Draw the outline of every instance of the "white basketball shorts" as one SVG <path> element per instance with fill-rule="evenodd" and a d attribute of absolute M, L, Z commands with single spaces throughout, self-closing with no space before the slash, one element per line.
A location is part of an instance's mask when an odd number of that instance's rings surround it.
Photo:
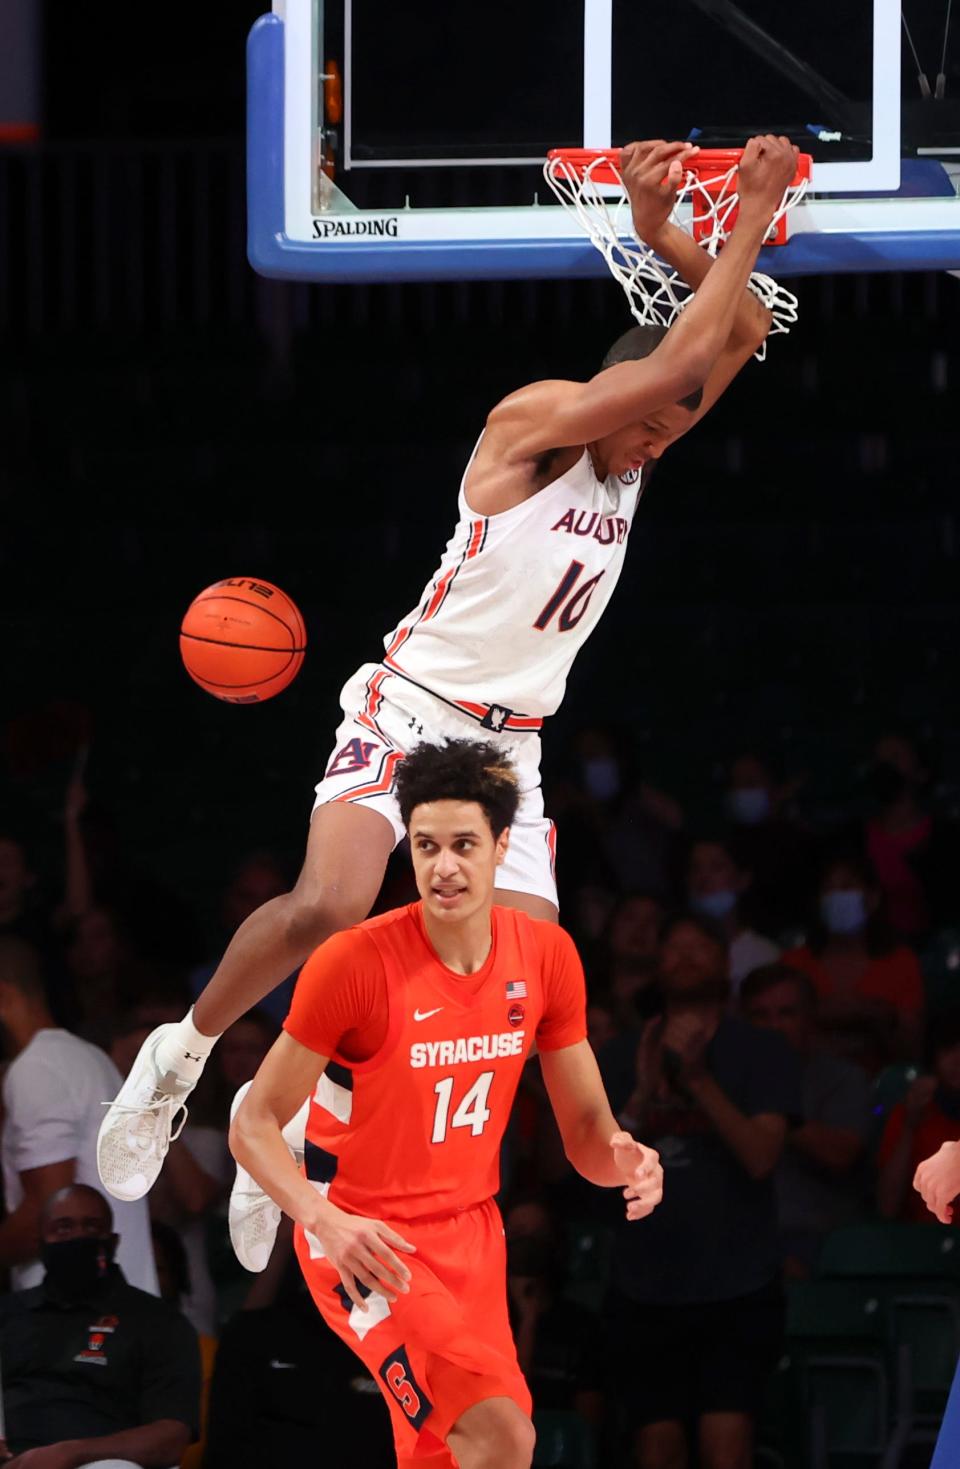
<path fill-rule="evenodd" d="M 344 714 L 324 776 L 316 788 L 315 808 L 333 802 L 355 803 L 380 812 L 392 825 L 397 845 L 405 836 L 394 786 L 395 769 L 406 754 L 418 743 L 441 743 L 453 737 L 489 741 L 502 746 L 517 769 L 522 797 L 511 831 L 507 857 L 496 873 L 497 888 L 534 894 L 558 905 L 555 875 L 555 826 L 545 818 L 540 778 L 540 734 L 530 731 L 495 732 L 427 691 L 376 663 L 362 666 L 341 691 L 340 701 Z"/>

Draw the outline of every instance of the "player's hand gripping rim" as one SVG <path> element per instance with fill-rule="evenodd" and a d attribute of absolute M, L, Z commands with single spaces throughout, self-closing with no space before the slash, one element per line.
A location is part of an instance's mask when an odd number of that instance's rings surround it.
<path fill-rule="evenodd" d="M 638 1142 L 626 1132 L 618 1131 L 610 1138 L 610 1146 L 613 1151 L 616 1166 L 626 1184 L 622 1195 L 627 1201 L 626 1217 L 629 1221 L 646 1218 L 663 1199 L 663 1173 L 658 1153 Z"/>
<path fill-rule="evenodd" d="M 630 143 L 621 149 L 620 165 L 622 178 L 631 206 L 633 222 L 638 238 L 649 244 L 664 227 L 676 205 L 677 192 L 685 177 L 687 162 L 699 152 L 699 146 L 688 142 L 669 142 L 654 140 Z"/>
<path fill-rule="evenodd" d="M 744 148 L 738 170 L 737 184 L 742 210 L 755 210 L 770 217 L 778 209 L 796 172 L 799 148 L 786 137 L 767 134 L 750 138 Z"/>
<path fill-rule="evenodd" d="M 415 1253 L 416 1247 L 383 1222 L 349 1214 L 329 1204 L 318 1227 L 304 1226 L 319 1239 L 327 1257 L 337 1270 L 349 1298 L 361 1311 L 367 1311 L 368 1305 L 360 1290 L 361 1285 L 380 1294 L 392 1305 L 400 1294 L 408 1294 L 411 1272 L 394 1251 Z"/>

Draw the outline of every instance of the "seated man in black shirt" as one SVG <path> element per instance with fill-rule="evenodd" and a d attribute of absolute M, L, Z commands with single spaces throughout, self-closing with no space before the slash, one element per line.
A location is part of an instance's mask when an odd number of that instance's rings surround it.
<path fill-rule="evenodd" d="M 607 1089 L 621 1122 L 659 1150 L 665 1174 L 664 1200 L 656 1215 L 617 1232 L 612 1287 L 605 1314 L 612 1349 L 611 1378 L 634 1430 L 634 1457 L 639 1469 L 684 1469 L 694 1456 L 688 1453 L 688 1432 L 696 1437 L 701 1469 L 748 1469 L 753 1461 L 753 1427 L 768 1376 L 778 1359 L 784 1326 L 774 1175 L 789 1125 L 800 1116 L 799 1065 L 781 1036 L 754 1029 L 727 1014 L 729 986 L 725 937 L 708 920 L 687 916 L 676 919 L 664 930 L 658 967 L 665 1014 L 648 1022 L 638 1046 L 634 1090 L 630 1096 Z"/>
<path fill-rule="evenodd" d="M 49 1197 L 41 1219 L 42 1259 L 47 1273 L 41 1285 L 0 1298 L 0 1360 L 2 1364 L 8 1469 L 71 1469 L 108 1464 L 111 1469 L 168 1469 L 177 1463 L 196 1432 L 199 1417 L 200 1367 L 197 1340 L 192 1327 L 174 1308 L 129 1284 L 113 1261 L 117 1243 L 110 1206 L 99 1192 L 85 1185 L 70 1185 Z"/>

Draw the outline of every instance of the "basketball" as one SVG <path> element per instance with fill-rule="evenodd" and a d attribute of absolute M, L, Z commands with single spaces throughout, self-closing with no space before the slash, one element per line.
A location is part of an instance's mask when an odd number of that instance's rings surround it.
<path fill-rule="evenodd" d="M 244 704 L 261 702 L 274 696 L 290 685 L 302 665 L 306 643 L 305 623 L 297 607 L 281 589 L 267 582 L 246 578 L 230 578 L 217 582 L 200 593 L 188 607 L 180 629 L 180 651 L 186 671 L 199 686 L 223 701 Z"/>

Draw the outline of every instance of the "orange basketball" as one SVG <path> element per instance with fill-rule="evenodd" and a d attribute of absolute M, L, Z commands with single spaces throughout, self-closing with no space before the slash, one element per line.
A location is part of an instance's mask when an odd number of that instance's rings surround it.
<path fill-rule="evenodd" d="M 268 582 L 245 578 L 230 578 L 213 584 L 198 595 L 187 609 L 180 631 L 180 648 L 185 668 L 196 683 L 221 700 L 237 703 L 260 702 L 274 696 L 290 684 L 303 663 L 306 641 L 305 623 L 297 607 L 283 591 Z"/>

